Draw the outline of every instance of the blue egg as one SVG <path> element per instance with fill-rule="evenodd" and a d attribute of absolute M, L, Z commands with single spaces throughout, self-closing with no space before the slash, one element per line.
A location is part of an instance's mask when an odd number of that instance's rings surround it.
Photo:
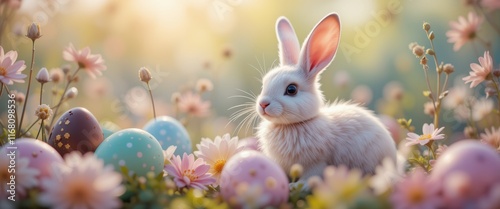
<path fill-rule="evenodd" d="M 95 152 L 96 157 L 103 160 L 106 165 L 112 165 L 116 171 L 120 172 L 120 167 L 124 166 L 128 168 L 129 172 L 129 175 L 134 174 L 141 176 L 146 176 L 148 172 L 153 172 L 156 176 L 163 171 L 164 165 L 164 157 L 162 148 L 156 139 L 150 134 L 143 130 L 133 128 L 118 131 L 105 139 L 99 146 Z"/>
<path fill-rule="evenodd" d="M 143 129 L 153 135 L 157 139 L 164 150 L 166 150 L 170 145 L 178 146 L 174 154 L 177 155 L 181 155 L 184 153 L 192 154 L 192 144 L 188 133 L 182 124 L 175 119 L 171 117 L 167 116 L 161 116 L 154 119 L 150 120 L 144 127 Z"/>

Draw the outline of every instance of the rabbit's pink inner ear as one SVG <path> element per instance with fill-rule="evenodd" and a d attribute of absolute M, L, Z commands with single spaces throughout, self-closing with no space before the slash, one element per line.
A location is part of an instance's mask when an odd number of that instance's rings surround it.
<path fill-rule="evenodd" d="M 309 72 L 317 73 L 328 66 L 332 60 L 336 52 L 339 43 L 340 35 L 340 24 L 338 16 L 335 14 L 331 14 L 323 19 L 315 28 L 310 36 L 306 48 L 307 52 L 308 64 L 308 68 Z"/>
<path fill-rule="evenodd" d="M 284 16 L 278 19 L 276 26 L 276 31 L 279 43 L 279 49 L 280 63 L 283 65 L 293 65 L 297 64 L 300 52 L 300 47 L 298 39 L 292 26 L 288 20 Z"/>

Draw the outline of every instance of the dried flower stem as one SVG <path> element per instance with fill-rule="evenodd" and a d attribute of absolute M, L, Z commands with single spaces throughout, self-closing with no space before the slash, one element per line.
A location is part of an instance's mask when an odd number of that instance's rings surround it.
<path fill-rule="evenodd" d="M 155 119 L 156 121 L 156 113 L 154 101 L 151 88 L 150 87 L 149 82 L 146 82 L 147 84 L 148 89 L 152 105 L 153 109 L 154 120 Z"/>
<path fill-rule="evenodd" d="M 428 67 L 427 65 L 423 65 L 424 72 L 427 85 L 430 92 L 431 97 L 430 97 L 433 103 L 435 110 L 436 108 L 436 104 L 434 95 L 430 84 L 429 77 L 427 71 L 428 71 Z"/>
<path fill-rule="evenodd" d="M 493 74 L 494 73 L 491 73 L 492 77 L 492 82 L 496 90 L 497 94 L 498 112 L 496 113 L 500 115 L 500 90 L 499 86 L 493 77 L 494 77 Z"/>
<path fill-rule="evenodd" d="M 31 85 L 32 76 L 33 72 L 34 61 L 35 55 L 35 42 L 33 39 L 32 44 L 32 50 L 31 63 L 29 77 L 28 82 L 28 86 L 26 92 L 26 96 L 22 111 L 20 120 L 18 128 L 18 133 L 21 133 L 21 129 L 23 122 L 24 117 L 26 109 L 26 106 L 28 102 L 30 89 Z M 25 134 L 21 134 L 23 135 L 19 135 L 15 138 L 18 138 Z M 28 128 L 27 132 L 29 130 Z"/>
<path fill-rule="evenodd" d="M 42 104 L 42 100 L 43 96 L 42 97 L 43 93 L 43 89 L 44 83 L 41 83 L 40 95 L 40 99 L 39 104 L 41 105 Z"/>
<path fill-rule="evenodd" d="M 62 103 L 64 99 L 64 96 L 66 92 L 69 88 L 70 85 L 74 79 L 77 73 L 80 71 L 81 67 L 78 67 L 77 69 L 69 78 L 62 94 L 58 102 L 54 107 L 55 108 L 53 116 L 49 125 L 49 127 L 53 127 L 52 126 L 55 121 L 56 116 L 57 118 L 58 112 Z"/>
<path fill-rule="evenodd" d="M 38 119 L 34 121 L 26 130 L 27 131 L 25 131 L 21 134 L 19 135 L 22 136 L 29 132 L 29 130 L 41 119 Z"/>
<path fill-rule="evenodd" d="M 0 85 L 1 86 L 0 90 L 1 88 L 0 94 L 1 96 L 1 92 L 3 91 L 4 87 L 6 92 L 9 96 L 11 93 L 11 92 L 8 87 L 8 86 L 3 83 L 1 84 L 3 85 Z M 17 105 L 16 103 L 15 108 L 15 118 L 18 118 Z M 2 127 L 6 127 L 1 121 L 0 119 L 0 124 Z M 17 137 L 17 133 L 16 131 L 16 135 Z M 16 125 L 18 125 L 17 123 Z"/>

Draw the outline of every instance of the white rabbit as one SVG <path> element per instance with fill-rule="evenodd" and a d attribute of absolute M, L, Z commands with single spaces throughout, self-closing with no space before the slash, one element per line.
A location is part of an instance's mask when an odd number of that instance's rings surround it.
<path fill-rule="evenodd" d="M 301 50 L 294 29 L 286 18 L 282 17 L 277 20 L 276 29 L 279 45 L 280 65 L 270 71 L 264 76 L 262 90 L 256 101 L 256 109 L 262 120 L 258 127 L 257 133 L 262 151 L 269 157 L 275 161 L 287 172 L 293 164 L 297 163 L 303 165 L 304 173 L 300 180 L 304 182 L 311 176 L 321 176 L 325 167 L 329 165 L 345 165 L 349 168 L 358 168 L 365 174 L 373 174 L 377 165 L 387 156 L 396 161 L 396 149 L 395 144 L 386 128 L 374 115 L 371 111 L 350 102 L 335 101 L 331 104 L 325 104 L 324 97 L 319 88 L 319 75 L 330 63 L 336 53 L 340 37 L 340 21 L 337 13 L 332 13 L 323 18 L 313 29 L 305 41 Z"/>

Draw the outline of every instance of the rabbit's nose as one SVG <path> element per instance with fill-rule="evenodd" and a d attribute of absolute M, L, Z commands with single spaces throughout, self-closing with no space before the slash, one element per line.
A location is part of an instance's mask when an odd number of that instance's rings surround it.
<path fill-rule="evenodd" d="M 264 109 L 271 104 L 268 102 L 260 102 L 259 105 Z"/>

